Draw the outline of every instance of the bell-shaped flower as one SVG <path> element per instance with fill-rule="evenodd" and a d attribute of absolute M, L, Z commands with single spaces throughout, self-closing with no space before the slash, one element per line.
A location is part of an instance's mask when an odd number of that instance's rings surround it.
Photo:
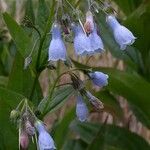
<path fill-rule="evenodd" d="M 97 29 L 96 24 L 93 31 L 89 36 L 91 45 L 91 46 L 95 53 L 96 52 L 100 52 L 104 51 L 104 46 L 101 38 L 97 33 Z"/>
<path fill-rule="evenodd" d="M 94 52 L 91 46 L 89 37 L 85 34 L 81 26 L 79 25 L 72 24 L 72 28 L 74 33 L 75 38 L 74 36 L 74 47 L 76 55 L 82 55 L 80 56 L 88 55 L 92 55 Z"/>
<path fill-rule="evenodd" d="M 48 61 L 56 61 L 60 60 L 65 61 L 66 59 L 67 54 L 65 45 L 62 39 L 60 25 L 56 23 L 55 22 L 52 28 L 52 39 L 50 43 L 49 50 L 49 54 L 48 52 L 49 56 Z"/>
<path fill-rule="evenodd" d="M 88 113 L 88 109 L 86 105 L 81 96 L 78 96 L 77 99 L 76 110 L 76 114 L 79 121 L 83 122 L 87 120 L 89 112 Z"/>
<path fill-rule="evenodd" d="M 108 75 L 101 72 L 96 71 L 96 72 L 89 73 L 89 75 L 91 79 L 94 84 L 100 87 L 106 86 L 108 83 Z"/>
<path fill-rule="evenodd" d="M 94 25 L 93 14 L 92 15 L 91 11 L 88 11 L 86 14 L 86 21 L 84 25 L 85 32 L 88 34 L 92 33 L 94 29 Z"/>
<path fill-rule="evenodd" d="M 55 150 L 56 148 L 53 140 L 49 133 L 47 132 L 44 125 L 39 121 L 38 120 L 35 124 L 35 126 L 39 134 L 38 141 L 39 150 Z"/>
<path fill-rule="evenodd" d="M 125 26 L 123 26 L 119 23 L 115 17 L 116 16 L 110 15 L 108 15 L 106 19 L 106 21 L 111 28 L 113 32 L 114 36 L 114 37 L 116 41 L 119 45 L 121 50 L 125 50 L 128 45 L 132 45 L 135 41 L 136 37 L 132 34 L 132 32 L 128 30 Z"/>

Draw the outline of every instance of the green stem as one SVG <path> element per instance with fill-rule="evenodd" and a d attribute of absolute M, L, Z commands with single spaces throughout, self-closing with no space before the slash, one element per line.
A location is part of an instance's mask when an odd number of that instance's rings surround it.
<path fill-rule="evenodd" d="M 35 77 L 32 89 L 30 96 L 30 100 L 32 100 L 36 86 L 36 81 L 37 83 L 40 74 L 39 70 L 40 66 L 40 60 L 42 48 L 46 37 L 48 31 L 52 23 L 53 22 L 51 22 L 54 10 L 55 6 L 54 8 L 55 2 L 53 2 L 52 10 L 50 11 L 50 15 L 49 15 L 45 30 L 43 35 L 40 41 L 40 45 L 38 50 L 38 54 L 36 62 L 36 70 L 37 74 L 36 72 L 36 77 Z"/>

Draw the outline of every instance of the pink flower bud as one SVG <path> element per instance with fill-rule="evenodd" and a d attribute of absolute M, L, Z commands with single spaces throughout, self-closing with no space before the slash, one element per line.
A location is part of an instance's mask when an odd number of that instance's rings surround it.
<path fill-rule="evenodd" d="M 26 150 L 28 148 L 29 142 L 29 138 L 26 132 L 21 132 L 20 137 L 20 145 L 23 150 Z"/>

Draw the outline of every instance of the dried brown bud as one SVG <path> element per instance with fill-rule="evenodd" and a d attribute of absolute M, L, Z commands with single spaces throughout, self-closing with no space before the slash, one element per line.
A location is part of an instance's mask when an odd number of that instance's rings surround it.
<path fill-rule="evenodd" d="M 28 135 L 33 136 L 35 133 L 35 129 L 31 124 L 29 120 L 27 120 L 25 124 L 25 130 Z"/>

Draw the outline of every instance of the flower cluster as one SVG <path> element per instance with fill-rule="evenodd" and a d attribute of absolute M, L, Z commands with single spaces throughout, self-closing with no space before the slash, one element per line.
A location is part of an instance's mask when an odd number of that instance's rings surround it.
<path fill-rule="evenodd" d="M 104 51 L 104 45 L 102 40 L 100 36 L 97 32 L 97 26 L 95 22 L 94 23 L 93 15 L 91 11 L 88 11 L 86 14 L 86 20 L 84 24 L 84 26 L 81 22 L 75 23 L 71 23 L 70 27 L 72 30 L 74 34 L 74 41 L 73 39 L 75 54 L 81 56 L 89 55 L 93 55 L 96 53 L 100 53 Z M 106 21 L 108 25 L 109 25 L 113 32 L 114 37 L 116 41 L 120 47 L 121 50 L 125 50 L 128 45 L 132 45 L 135 41 L 136 37 L 125 27 L 120 24 L 115 17 L 116 16 L 112 14 L 108 14 L 106 17 Z M 56 23 L 54 23 L 52 29 L 52 39 L 50 43 L 49 50 L 49 56 L 48 61 L 56 61 L 60 60 L 65 61 L 67 57 L 67 54 L 65 45 L 61 35 L 61 28 L 60 24 Z"/>
<path fill-rule="evenodd" d="M 38 140 L 37 149 L 42 150 L 43 150 L 47 149 L 52 150 L 56 149 L 54 142 L 52 138 L 46 129 L 44 124 L 36 117 L 28 104 L 28 103 L 27 99 L 23 99 L 19 104 L 16 109 L 11 111 L 10 117 L 14 122 L 19 123 L 19 146 L 23 149 L 25 150 L 28 149 L 30 141 L 30 139 L 34 140 L 34 136 L 36 139 L 36 135 L 38 131 Z M 23 107 L 22 105 L 23 103 Z"/>

